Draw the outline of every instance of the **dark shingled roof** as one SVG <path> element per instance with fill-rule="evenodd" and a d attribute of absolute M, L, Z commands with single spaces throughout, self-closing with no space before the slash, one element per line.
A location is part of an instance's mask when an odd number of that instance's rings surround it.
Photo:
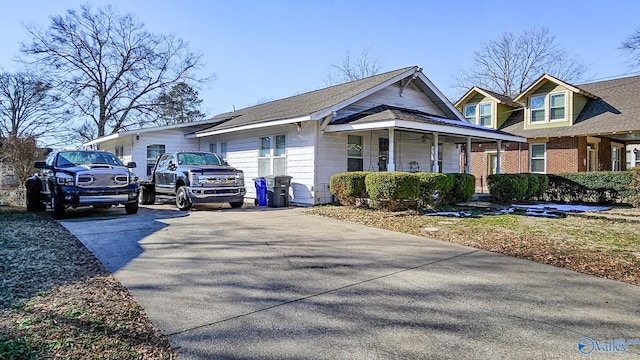
<path fill-rule="evenodd" d="M 501 102 L 511 106 L 514 107 L 521 107 L 524 105 L 518 102 L 517 102 L 512 98 L 506 95 L 501 94 L 482 88 L 479 87 L 477 88 L 487 93 Z"/>
<path fill-rule="evenodd" d="M 339 120 L 331 124 L 344 124 L 349 123 L 354 124 L 393 120 L 400 120 L 417 122 L 431 124 L 450 126 L 460 128 L 471 129 L 484 132 L 488 135 L 493 134 L 511 135 L 503 131 L 489 128 L 473 124 L 457 119 L 446 119 L 438 116 L 415 110 L 384 105 L 381 105 L 349 116 Z"/>
<path fill-rule="evenodd" d="M 283 119 L 290 119 L 309 115 L 330 108 L 396 77 L 412 70 L 418 70 L 417 66 L 412 66 L 376 75 L 366 78 L 313 91 L 290 97 L 261 104 L 231 112 L 216 115 L 211 119 L 226 119 L 223 123 L 201 131 L 202 132 L 232 128 L 238 126 L 255 124 Z"/>
<path fill-rule="evenodd" d="M 524 130 L 523 110 L 515 111 L 500 129 L 518 136 L 530 138 L 590 135 L 636 132 L 640 131 L 640 76 L 634 76 L 625 78 L 583 84 L 578 87 L 599 97 L 598 99 L 589 99 L 572 126 L 530 130 Z"/>

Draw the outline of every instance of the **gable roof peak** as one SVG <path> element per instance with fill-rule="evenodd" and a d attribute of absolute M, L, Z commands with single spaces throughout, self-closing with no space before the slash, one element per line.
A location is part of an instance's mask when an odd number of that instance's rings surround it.
<path fill-rule="evenodd" d="M 483 95 L 487 97 L 492 97 L 500 103 L 516 108 L 522 107 L 523 105 L 512 98 L 512 97 L 489 90 L 478 86 L 474 86 L 463 95 L 455 104 L 456 107 L 461 105 L 471 98 L 475 92 Z"/>
<path fill-rule="evenodd" d="M 540 87 L 543 83 L 548 82 L 552 82 L 558 85 L 565 87 L 574 92 L 593 99 L 598 99 L 599 97 L 574 85 L 559 79 L 547 73 L 544 73 L 520 94 L 516 97 L 515 101 L 523 102 L 523 99 L 532 91 Z"/>

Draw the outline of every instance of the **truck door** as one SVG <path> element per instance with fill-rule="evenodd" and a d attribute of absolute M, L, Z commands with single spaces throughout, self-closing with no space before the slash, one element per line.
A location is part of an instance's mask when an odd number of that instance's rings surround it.
<path fill-rule="evenodd" d="M 156 192 L 163 193 L 170 193 L 172 189 L 171 190 L 170 179 L 171 171 L 169 168 L 171 154 L 163 154 L 159 159 L 154 170 L 154 174 L 153 174 L 155 182 Z"/>

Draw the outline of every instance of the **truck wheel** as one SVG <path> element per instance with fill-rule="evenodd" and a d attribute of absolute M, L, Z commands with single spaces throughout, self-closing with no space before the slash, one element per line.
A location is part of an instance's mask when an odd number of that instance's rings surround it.
<path fill-rule="evenodd" d="M 155 202 L 155 192 L 153 187 L 151 186 L 141 186 L 140 189 L 140 204 L 143 205 L 153 205 Z"/>
<path fill-rule="evenodd" d="M 233 208 L 238 208 L 242 207 L 244 203 L 243 201 L 238 201 L 240 202 L 230 202 L 230 206 Z"/>
<path fill-rule="evenodd" d="M 182 187 L 179 187 L 176 193 L 176 205 L 178 209 L 182 211 L 186 211 L 190 210 L 192 206 L 192 202 L 189 196 L 187 188 L 184 186 L 180 186 Z"/>
<path fill-rule="evenodd" d="M 64 217 L 65 212 L 65 208 L 62 196 L 56 193 L 54 193 L 51 198 L 52 204 L 53 214 L 53 218 L 56 219 L 63 219 Z"/>
<path fill-rule="evenodd" d="M 124 204 L 125 209 L 127 214 L 132 215 L 137 213 L 139 208 L 139 205 L 137 201 L 133 202 L 132 202 Z"/>

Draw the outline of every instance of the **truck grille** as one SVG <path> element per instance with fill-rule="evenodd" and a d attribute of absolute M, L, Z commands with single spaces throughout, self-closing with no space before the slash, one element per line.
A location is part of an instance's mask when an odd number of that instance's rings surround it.
<path fill-rule="evenodd" d="M 129 183 L 129 175 L 106 173 L 84 173 L 77 176 L 77 186 L 82 188 L 105 187 L 121 187 Z"/>
<path fill-rule="evenodd" d="M 207 174 L 203 174 L 199 176 L 198 183 L 204 186 L 232 185 L 235 185 L 236 181 L 235 175 L 219 175 Z"/>

